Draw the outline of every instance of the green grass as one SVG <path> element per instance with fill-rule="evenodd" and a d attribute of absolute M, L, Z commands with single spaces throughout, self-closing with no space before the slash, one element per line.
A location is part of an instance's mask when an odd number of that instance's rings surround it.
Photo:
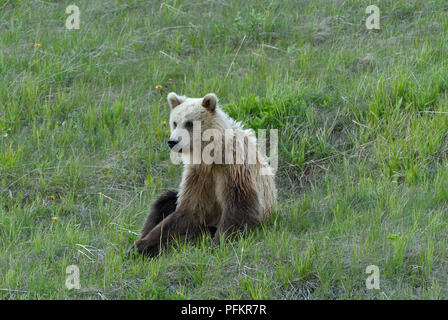
<path fill-rule="evenodd" d="M 173 1 L 114 0 L 40 1 L 1 0 L 0 4 L 0 299 L 212 299 L 217 298 L 244 299 L 410 299 L 447 298 L 448 156 L 448 6 L 444 0 L 414 1 L 271 1 L 195 0 Z M 181 168 L 171 163 L 166 143 L 170 130 L 161 123 L 170 117 L 165 95 L 171 91 L 195 97 L 214 91 L 229 114 L 253 128 L 279 128 L 279 209 L 264 226 L 243 235 L 239 241 L 213 247 L 210 236 L 169 247 L 159 259 L 125 259 L 126 248 L 135 240 L 152 201 L 165 189 L 178 186 Z M 76 2 L 82 12 L 80 30 L 65 30 L 65 7 Z M 381 31 L 370 31 L 365 28 L 365 8 L 374 3 L 381 9 Z M 65 289 L 66 267 L 75 263 L 80 269 L 81 290 Z M 380 290 L 366 290 L 366 266 L 376 264 L 380 271 Z"/>

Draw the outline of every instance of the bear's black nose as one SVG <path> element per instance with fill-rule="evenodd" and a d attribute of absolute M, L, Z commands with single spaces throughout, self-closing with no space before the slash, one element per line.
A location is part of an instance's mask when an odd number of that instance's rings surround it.
<path fill-rule="evenodd" d="M 180 141 L 173 140 L 169 139 L 171 140 L 168 140 L 168 144 L 171 149 Z"/>

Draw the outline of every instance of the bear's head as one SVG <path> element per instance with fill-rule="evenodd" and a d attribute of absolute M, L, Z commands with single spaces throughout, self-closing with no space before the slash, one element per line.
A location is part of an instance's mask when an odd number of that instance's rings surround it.
<path fill-rule="evenodd" d="M 171 135 L 168 141 L 169 146 L 173 151 L 185 153 L 193 152 L 193 148 L 203 148 L 204 144 L 202 139 L 204 131 L 213 132 L 223 132 L 228 126 L 228 122 L 226 114 L 219 108 L 217 96 L 211 92 L 202 98 L 189 98 L 185 96 L 178 96 L 175 92 L 170 92 L 167 97 L 168 103 L 171 107 L 170 120 Z"/>

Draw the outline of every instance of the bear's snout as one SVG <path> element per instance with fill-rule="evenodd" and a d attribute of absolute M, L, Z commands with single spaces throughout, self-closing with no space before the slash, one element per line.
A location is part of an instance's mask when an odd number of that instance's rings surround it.
<path fill-rule="evenodd" d="M 179 141 L 177 140 L 169 139 L 168 142 L 168 144 L 171 149 L 177 144 L 178 144 Z"/>

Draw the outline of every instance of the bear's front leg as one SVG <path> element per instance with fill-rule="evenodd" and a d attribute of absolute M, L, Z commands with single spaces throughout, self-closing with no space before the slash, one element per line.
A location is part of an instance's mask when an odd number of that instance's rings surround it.
<path fill-rule="evenodd" d="M 246 192 L 241 192 L 239 188 L 235 187 L 233 188 L 228 188 L 224 198 L 223 209 L 222 215 L 215 234 L 214 239 L 215 246 L 219 244 L 222 237 L 226 240 L 231 237 L 235 236 L 238 232 L 250 227 L 260 224 L 261 208 L 255 190 L 248 187 Z"/>
<path fill-rule="evenodd" d="M 185 211 L 178 210 L 173 213 L 164 219 L 157 225 L 144 237 L 136 241 L 135 245 L 138 253 L 152 257 L 156 256 L 167 243 L 171 239 L 176 238 L 193 237 L 199 234 L 201 231 L 200 225 L 193 215 L 189 214 Z"/>
<path fill-rule="evenodd" d="M 233 212 L 229 213 L 223 215 L 223 217 L 220 222 L 214 236 L 214 244 L 219 245 L 222 237 L 226 241 L 235 237 L 238 233 L 238 232 L 246 230 L 248 228 L 258 225 L 259 221 L 256 219 L 247 219 L 241 220 L 237 218 L 238 213 Z"/>

